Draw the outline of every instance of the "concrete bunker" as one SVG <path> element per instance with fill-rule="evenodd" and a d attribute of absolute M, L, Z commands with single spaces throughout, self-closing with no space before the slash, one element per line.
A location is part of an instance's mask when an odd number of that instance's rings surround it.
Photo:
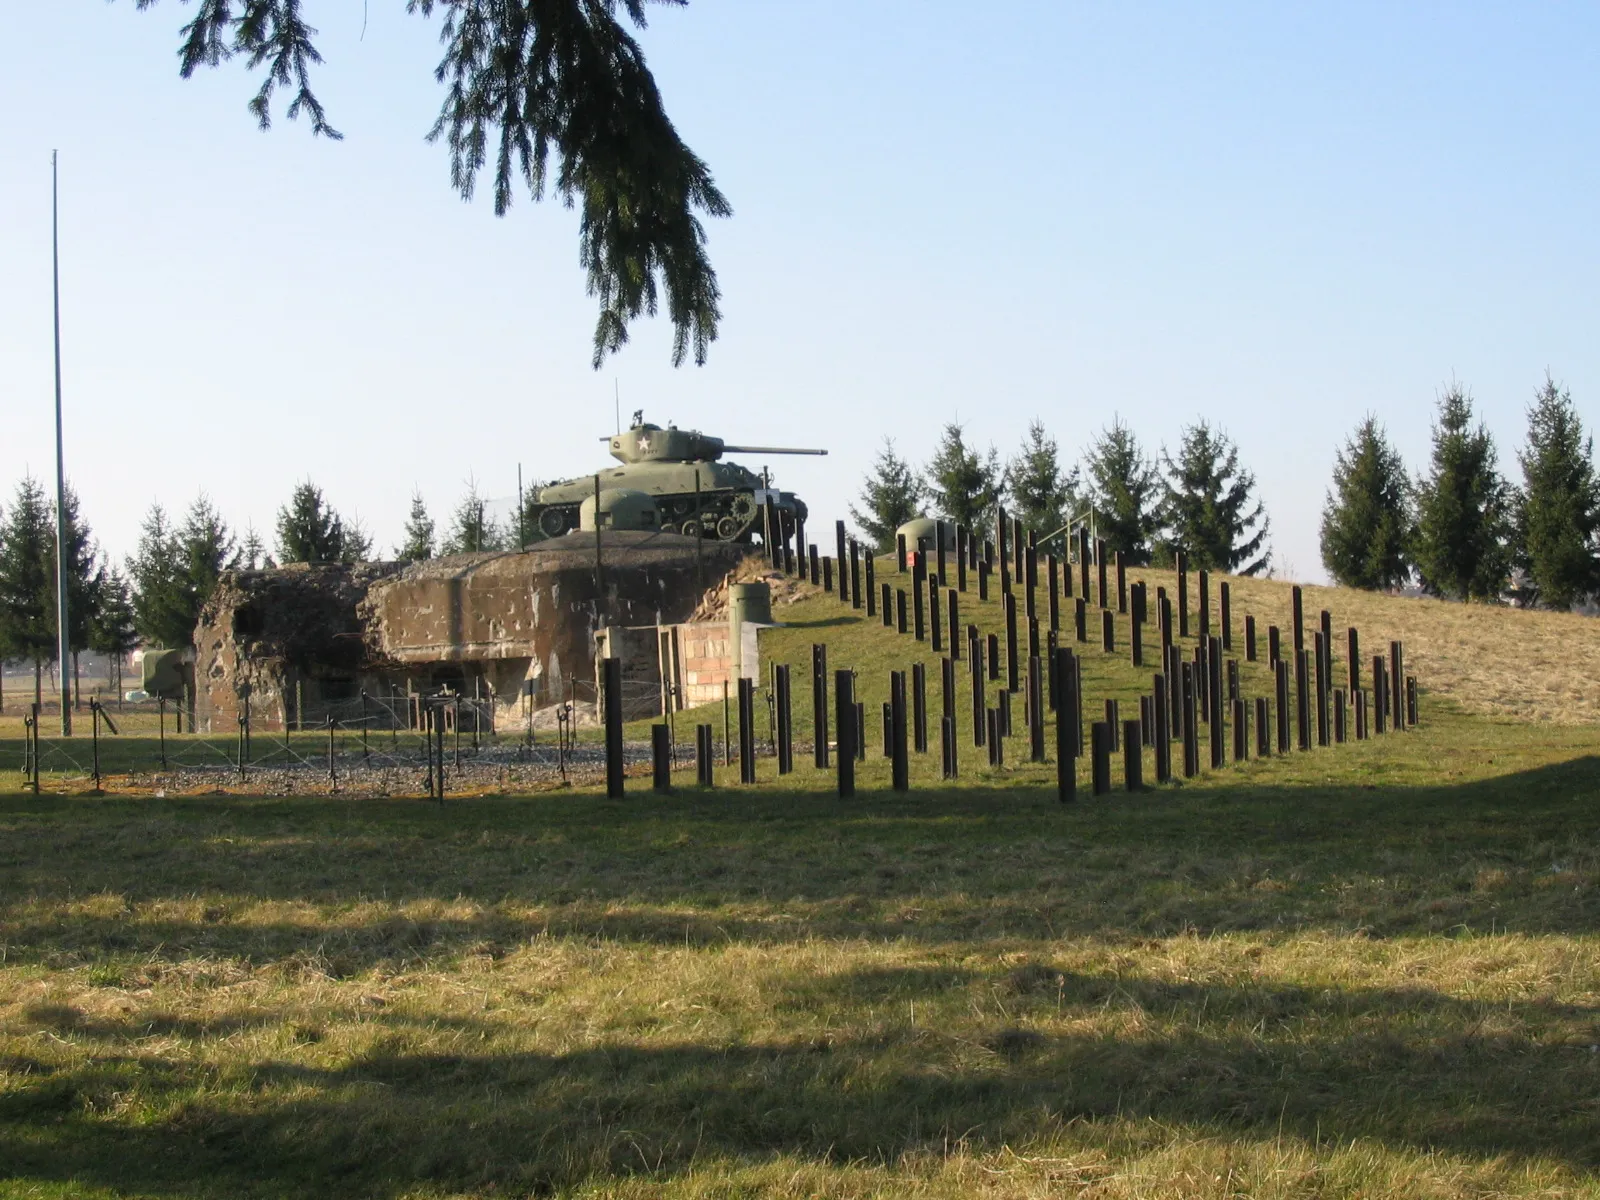
<path fill-rule="evenodd" d="M 319 727 L 330 717 L 344 724 L 360 718 L 375 727 L 413 724 L 413 698 L 447 691 L 477 701 L 484 720 L 497 725 L 550 719 L 557 704 L 593 705 L 597 634 L 606 627 L 672 626 L 690 620 L 707 584 L 724 576 L 748 554 L 748 547 L 641 530 L 617 530 L 595 533 L 577 532 L 539 543 L 525 551 L 460 555 L 411 564 L 322 565 L 227 573 L 202 615 L 196 635 L 197 727 L 227 733 L 247 709 L 256 728 Z"/>

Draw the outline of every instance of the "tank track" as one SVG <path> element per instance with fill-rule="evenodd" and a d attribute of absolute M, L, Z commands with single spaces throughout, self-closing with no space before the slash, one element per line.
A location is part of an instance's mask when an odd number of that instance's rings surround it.
<path fill-rule="evenodd" d="M 703 528 L 700 533 L 707 539 L 730 542 L 750 542 L 761 523 L 761 509 L 748 492 L 700 494 L 699 507 Z M 558 537 L 579 527 L 579 504 L 529 505 L 528 513 L 537 539 Z M 693 493 L 656 496 L 655 500 L 662 514 L 662 531 L 696 537 L 696 497 Z M 789 534 L 794 531 L 795 513 L 780 509 L 780 515 Z"/>

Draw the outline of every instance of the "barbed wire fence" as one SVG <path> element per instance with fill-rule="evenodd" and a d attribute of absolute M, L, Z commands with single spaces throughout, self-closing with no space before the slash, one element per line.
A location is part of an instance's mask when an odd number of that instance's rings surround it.
<path fill-rule="evenodd" d="M 606 773 L 606 748 L 598 733 L 596 685 L 588 680 L 568 681 L 561 702 L 539 708 L 524 703 L 513 720 L 491 700 L 451 693 L 370 693 L 308 705 L 302 722 L 240 713 L 234 731 L 175 732 L 173 710 L 153 701 L 118 711 L 92 700 L 75 737 L 50 735 L 36 712 L 25 715 L 23 737 L 0 739 L 0 771 L 20 774 L 25 788 L 180 793 L 407 795 L 431 796 L 599 782 Z M 620 689 L 626 711 L 660 719 L 660 686 L 626 680 Z M 627 767 L 647 768 L 652 752 L 648 733 L 623 742 Z M 674 754 L 692 754 L 693 729 L 685 729 L 690 744 L 674 747 Z"/>

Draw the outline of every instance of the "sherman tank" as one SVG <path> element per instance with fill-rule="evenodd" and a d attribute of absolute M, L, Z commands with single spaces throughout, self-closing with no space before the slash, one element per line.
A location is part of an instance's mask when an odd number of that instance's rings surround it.
<path fill-rule="evenodd" d="M 579 527 L 580 506 L 598 490 L 629 489 L 650 495 L 658 505 L 662 531 L 729 541 L 748 541 L 761 526 L 763 505 L 769 498 L 776 504 L 787 533 L 807 514 L 806 506 L 792 493 L 769 488 L 762 477 L 737 464 L 720 460 L 728 453 L 825 455 L 827 450 L 734 445 L 696 431 L 646 423 L 638 413 L 631 428 L 603 439 L 622 466 L 536 488 L 526 507 L 530 525 L 540 537 L 558 537 Z"/>

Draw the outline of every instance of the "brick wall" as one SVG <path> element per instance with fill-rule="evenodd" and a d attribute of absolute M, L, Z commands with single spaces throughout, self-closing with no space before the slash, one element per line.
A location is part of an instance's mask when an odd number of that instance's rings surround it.
<path fill-rule="evenodd" d="M 679 650 L 680 691 L 684 708 L 720 701 L 725 686 L 733 690 L 732 646 L 728 621 L 717 621 L 697 624 L 684 624 L 673 627 Z"/>

